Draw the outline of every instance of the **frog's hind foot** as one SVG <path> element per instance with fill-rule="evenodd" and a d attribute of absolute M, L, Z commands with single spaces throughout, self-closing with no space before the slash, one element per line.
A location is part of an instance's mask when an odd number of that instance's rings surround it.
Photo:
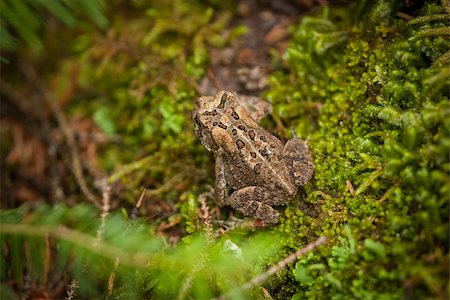
<path fill-rule="evenodd" d="M 266 197 L 272 195 L 261 187 L 255 186 L 249 186 L 238 190 L 232 193 L 227 201 L 230 206 L 241 213 L 245 216 L 248 216 L 260 220 L 266 225 L 270 225 L 278 223 L 279 216 L 279 212 L 266 203 L 262 202 Z"/>
<path fill-rule="evenodd" d="M 288 140 L 283 150 L 283 154 L 286 164 L 290 170 L 290 171 L 293 176 L 295 184 L 301 186 L 305 185 L 311 178 L 314 172 L 314 167 L 312 157 L 306 142 L 296 137 Z"/>

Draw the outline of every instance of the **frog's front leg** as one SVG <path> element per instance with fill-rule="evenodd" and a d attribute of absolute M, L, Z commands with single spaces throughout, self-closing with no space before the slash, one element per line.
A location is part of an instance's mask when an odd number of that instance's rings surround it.
<path fill-rule="evenodd" d="M 283 202 L 281 194 L 278 194 L 265 187 L 259 186 L 248 186 L 233 192 L 227 200 L 227 204 L 231 206 L 236 210 L 247 216 L 263 221 L 267 225 L 277 223 L 279 218 L 279 212 L 266 203 L 272 203 Z"/>
<path fill-rule="evenodd" d="M 215 160 L 215 200 L 217 204 L 217 205 L 221 207 L 225 205 L 225 201 L 228 195 L 225 176 L 225 172 L 223 159 L 220 155 L 216 155 Z"/>

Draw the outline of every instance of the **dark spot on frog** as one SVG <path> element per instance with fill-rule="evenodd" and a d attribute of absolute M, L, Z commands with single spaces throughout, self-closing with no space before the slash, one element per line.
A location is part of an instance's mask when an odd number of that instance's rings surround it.
<path fill-rule="evenodd" d="M 255 173 L 258 174 L 261 172 L 261 163 L 257 163 L 254 168 Z"/>
<path fill-rule="evenodd" d="M 268 156 L 269 154 L 269 150 L 268 152 L 267 148 L 266 148 L 259 150 L 259 151 L 262 156 Z"/>
<path fill-rule="evenodd" d="M 275 144 L 271 144 L 270 147 L 272 148 L 276 148 L 276 145 Z"/>
<path fill-rule="evenodd" d="M 224 93 L 221 98 L 221 101 L 219 105 L 218 104 L 218 108 L 223 109 L 225 105 L 225 103 L 227 100 L 227 95 Z"/>
<path fill-rule="evenodd" d="M 234 110 L 234 108 L 231 114 L 232 117 L 236 120 L 240 119 L 239 118 L 239 116 Z"/>
<path fill-rule="evenodd" d="M 253 130 L 249 130 L 251 131 L 248 131 L 248 136 L 249 134 L 250 139 L 254 141 L 255 136 L 255 132 Z"/>
<path fill-rule="evenodd" d="M 232 130 L 232 134 L 235 135 L 237 134 L 237 131 L 234 127 Z"/>
<path fill-rule="evenodd" d="M 216 116 L 217 115 L 217 111 L 215 110 L 211 111 L 208 111 L 204 113 L 204 115 L 208 116 L 212 115 L 210 116 Z"/>
<path fill-rule="evenodd" d="M 254 152 L 250 152 L 250 154 L 252 158 L 256 158 L 256 153 Z"/>
<path fill-rule="evenodd" d="M 218 122 L 213 122 L 213 126 L 217 126 L 218 124 Z"/>
<path fill-rule="evenodd" d="M 227 129 L 227 126 L 221 122 L 219 122 L 218 126 L 223 129 Z"/>
<path fill-rule="evenodd" d="M 238 125 L 238 127 L 239 129 L 244 131 L 245 132 L 247 130 L 245 126 L 241 125 Z"/>
<path fill-rule="evenodd" d="M 267 140 L 265 136 L 260 136 L 260 140 L 264 142 L 267 142 Z"/>
<path fill-rule="evenodd" d="M 238 139 L 237 141 L 236 139 L 236 144 L 238 148 L 238 150 L 241 150 L 245 145 L 245 144 L 242 140 Z"/>

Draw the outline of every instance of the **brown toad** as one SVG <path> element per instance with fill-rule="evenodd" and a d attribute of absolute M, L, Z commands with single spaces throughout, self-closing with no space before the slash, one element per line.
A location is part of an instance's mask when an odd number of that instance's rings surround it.
<path fill-rule="evenodd" d="M 208 150 L 214 153 L 215 159 L 215 195 L 216 201 L 220 206 L 229 205 L 246 216 L 252 217 L 262 221 L 262 226 L 278 223 L 279 212 L 270 206 L 286 204 L 296 195 L 298 186 L 305 185 L 311 178 L 314 168 L 310 153 L 306 143 L 297 138 L 292 138 L 284 144 L 276 137 L 257 124 L 245 108 L 238 102 L 236 94 L 229 91 L 221 91 L 215 96 L 198 97 L 193 114 L 193 118 L 195 125 L 195 131 L 201 142 Z M 256 111 L 255 116 L 263 116 Z"/>

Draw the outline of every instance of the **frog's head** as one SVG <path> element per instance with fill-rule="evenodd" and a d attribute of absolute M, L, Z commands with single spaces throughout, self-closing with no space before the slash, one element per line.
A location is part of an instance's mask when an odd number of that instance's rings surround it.
<path fill-rule="evenodd" d="M 195 128 L 195 132 L 202 144 L 206 147 L 208 151 L 212 151 L 218 147 L 211 135 L 212 129 L 220 123 L 220 118 L 222 117 L 225 110 L 231 102 L 235 101 L 236 97 L 231 91 L 220 91 L 214 96 L 202 96 L 197 98 L 195 107 L 193 113 L 193 119 Z"/>

